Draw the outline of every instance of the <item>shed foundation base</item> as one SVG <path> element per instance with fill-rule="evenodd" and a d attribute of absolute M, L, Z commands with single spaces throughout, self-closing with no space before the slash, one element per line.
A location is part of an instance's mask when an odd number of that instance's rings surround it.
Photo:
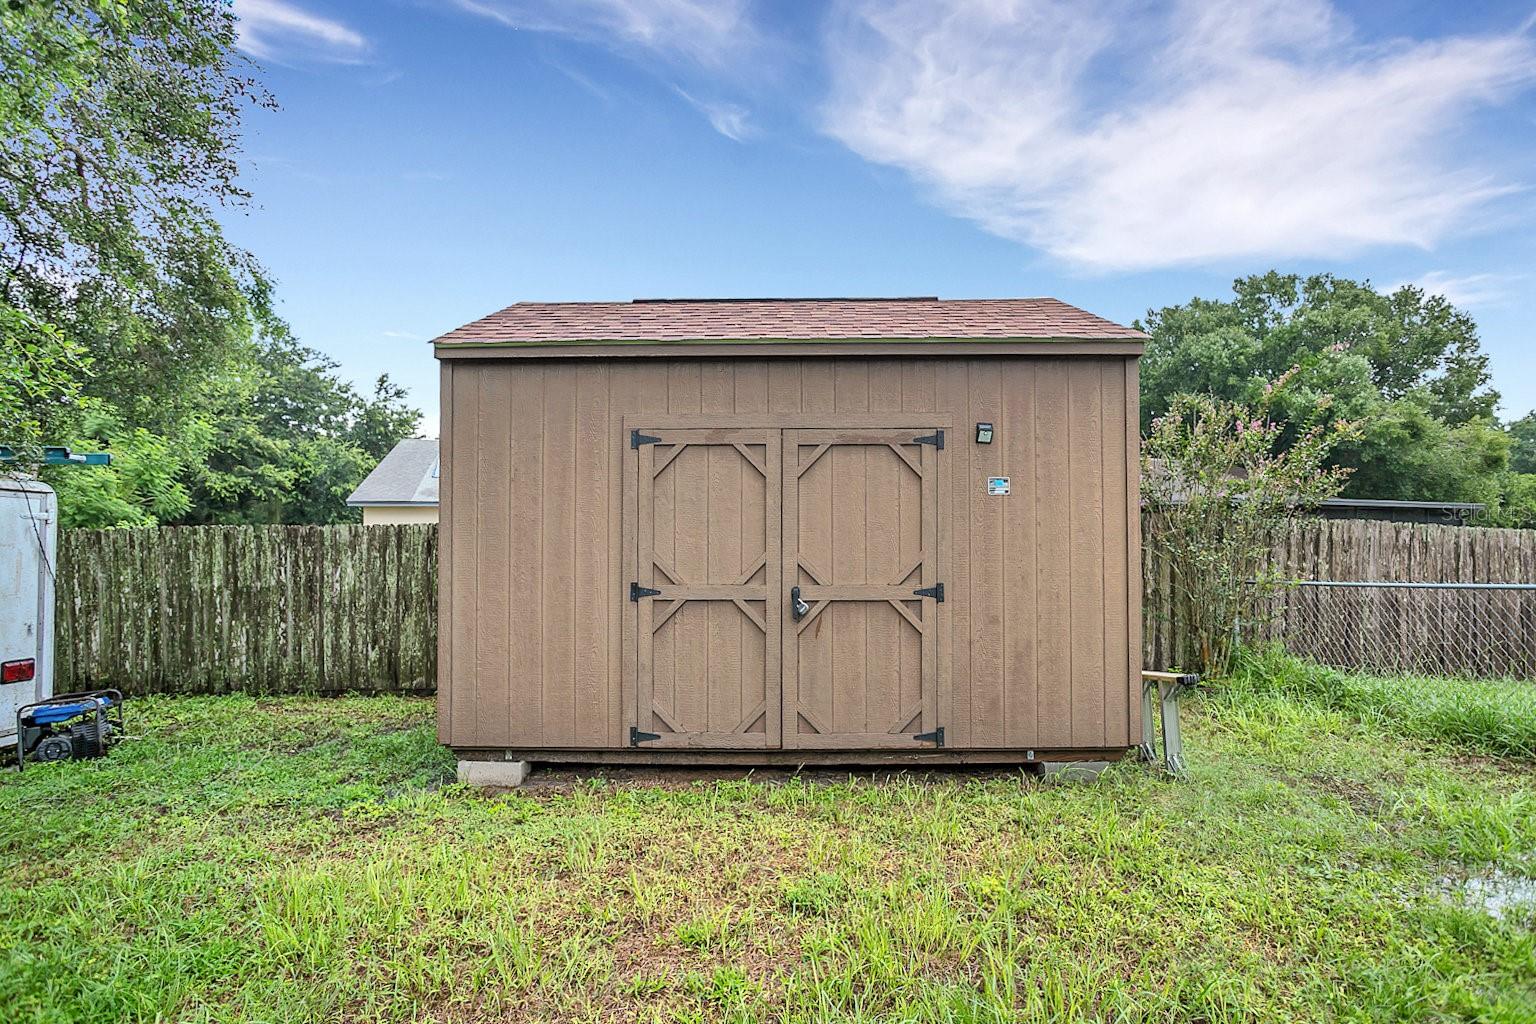
<path fill-rule="evenodd" d="M 467 763 L 500 766 L 514 763 L 656 765 L 701 766 L 762 766 L 783 768 L 861 766 L 884 767 L 1035 766 L 1052 763 L 1112 762 L 1121 758 L 1134 748 L 1097 748 L 1038 750 L 992 749 L 806 750 L 721 750 L 686 748 L 453 748 L 460 758 L 461 779 Z"/>
<path fill-rule="evenodd" d="M 531 769 L 530 762 L 523 760 L 511 761 L 459 760 L 457 770 L 457 777 L 460 782 L 483 788 L 518 788 L 525 782 Z"/>

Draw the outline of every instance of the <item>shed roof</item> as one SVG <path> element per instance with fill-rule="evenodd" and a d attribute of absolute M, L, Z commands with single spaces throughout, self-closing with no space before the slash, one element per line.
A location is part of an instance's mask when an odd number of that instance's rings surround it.
<path fill-rule="evenodd" d="M 379 463 L 348 498 L 346 504 L 350 506 L 409 505 L 437 506 L 438 502 L 438 440 L 434 438 L 413 438 L 400 441 Z"/>
<path fill-rule="evenodd" d="M 1005 340 L 1123 342 L 1139 345 L 1147 335 L 1052 298 L 974 299 L 942 300 L 935 297 L 901 298 L 640 299 L 629 302 L 517 303 L 438 337 L 434 343 L 441 347 L 488 345 L 502 346 L 660 342 L 877 341 Z"/>

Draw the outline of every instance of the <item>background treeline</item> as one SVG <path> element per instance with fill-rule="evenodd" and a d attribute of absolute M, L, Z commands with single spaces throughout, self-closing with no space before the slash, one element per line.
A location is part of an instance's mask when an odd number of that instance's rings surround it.
<path fill-rule="evenodd" d="M 1308 277 L 1272 272 L 1236 280 L 1231 300 L 1197 300 L 1151 312 L 1139 325 L 1151 335 L 1141 369 L 1144 435 L 1180 393 L 1203 394 L 1265 410 L 1267 417 L 1283 426 L 1278 443 L 1285 446 L 1314 427 L 1350 426 L 1349 436 L 1329 454 L 1329 463 L 1350 469 L 1342 496 L 1361 498 L 1484 502 L 1490 510 L 1487 525 L 1536 526 L 1536 412 L 1504 424 L 1494 414 L 1500 395 L 1493 389 L 1474 318 L 1439 296 L 1408 285 L 1385 294 L 1364 283 L 1322 275 Z"/>
<path fill-rule="evenodd" d="M 273 309 L 273 285 L 256 258 L 227 241 L 218 218 L 250 201 L 237 179 L 242 111 L 275 104 L 236 49 L 233 9 L 221 0 L 16 0 L 0 5 L 0 441 L 34 452 L 41 443 L 114 453 L 110 470 L 44 472 L 59 492 L 66 526 L 102 526 L 165 523 L 330 523 L 350 519 L 343 499 L 393 443 L 416 432 L 420 416 L 386 377 L 363 395 L 336 374 L 336 364 L 295 340 Z M 1536 526 L 1536 413 L 1502 424 L 1474 320 L 1441 297 L 1407 286 L 1383 295 L 1367 282 L 1272 272 L 1235 281 L 1233 296 L 1151 310 L 1141 324 L 1152 336 L 1142 368 L 1145 431 L 1180 392 L 1265 407 L 1282 425 L 1282 446 L 1314 427 L 1348 423 L 1350 436 L 1329 458 L 1350 469 L 1345 496 L 1485 502 L 1493 524 Z"/>

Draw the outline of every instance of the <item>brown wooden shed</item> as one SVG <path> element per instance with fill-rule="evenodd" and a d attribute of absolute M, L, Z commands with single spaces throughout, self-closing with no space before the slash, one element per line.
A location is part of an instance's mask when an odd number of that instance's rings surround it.
<path fill-rule="evenodd" d="M 904 760 L 1007 763 L 1120 755 L 1140 741 L 1138 366 L 1144 335 L 1053 299 L 958 300 L 917 299 L 643 300 L 630 303 L 519 303 L 436 339 L 441 376 L 439 739 L 470 760 L 841 763 Z"/>

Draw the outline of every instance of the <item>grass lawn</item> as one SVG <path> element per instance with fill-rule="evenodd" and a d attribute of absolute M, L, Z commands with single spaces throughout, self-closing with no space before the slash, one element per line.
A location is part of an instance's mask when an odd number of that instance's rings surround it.
<path fill-rule="evenodd" d="M 132 741 L 104 760 L 0 773 L 0 1016 L 12 1022 L 399 1020 L 1273 1021 L 1536 1020 L 1536 908 L 1516 902 L 1493 912 L 1477 897 L 1536 877 L 1536 688 L 1465 683 L 1351 680 L 1270 657 L 1250 662 L 1226 688 L 1185 705 L 1190 778 L 1175 784 L 1126 763 L 1091 783 L 1043 783 L 1016 775 L 581 779 L 491 798 L 450 783 L 452 759 L 433 742 L 430 703 L 398 699 L 153 698 L 131 704 Z M 1400 699 L 1415 688 L 1435 695 L 1426 707 Z"/>

